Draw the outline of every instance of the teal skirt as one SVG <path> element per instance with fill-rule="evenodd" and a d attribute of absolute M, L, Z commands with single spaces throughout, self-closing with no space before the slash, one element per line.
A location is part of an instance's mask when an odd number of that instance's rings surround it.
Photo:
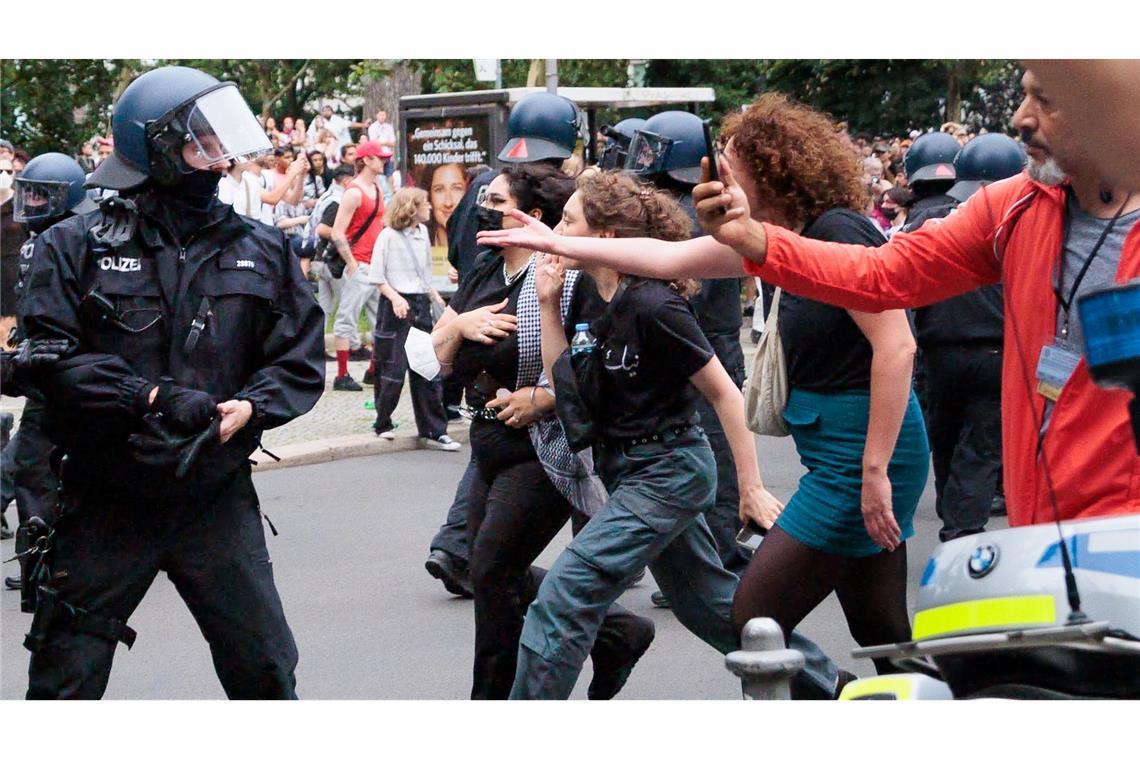
<path fill-rule="evenodd" d="M 811 392 L 792 388 L 784 414 L 803 465 L 809 471 L 801 478 L 797 490 L 775 524 L 797 540 L 822 552 L 853 557 L 870 556 L 883 550 L 872 541 L 866 530 L 861 511 L 862 462 L 868 424 L 870 397 L 869 391 L 846 391 L 830 394 Z M 914 536 L 913 516 L 928 477 L 930 452 L 923 419 L 916 397 L 912 391 L 888 471 L 892 488 L 892 507 L 904 541 Z"/>

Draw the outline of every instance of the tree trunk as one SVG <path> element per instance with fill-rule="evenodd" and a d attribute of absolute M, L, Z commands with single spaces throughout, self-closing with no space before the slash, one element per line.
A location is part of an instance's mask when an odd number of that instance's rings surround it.
<path fill-rule="evenodd" d="M 961 79 L 958 70 L 951 68 L 948 73 L 947 90 L 945 112 L 945 121 L 961 122 Z"/>
<path fill-rule="evenodd" d="M 402 96 L 422 94 L 422 73 L 414 63 L 403 61 L 389 60 L 384 62 L 388 70 L 387 75 L 379 79 L 371 79 L 363 82 L 364 109 L 363 118 L 375 118 L 376 112 L 382 108 L 387 112 L 389 121 L 397 131 L 397 154 L 400 146 L 399 101 Z"/>
<path fill-rule="evenodd" d="M 526 87 L 537 87 L 545 85 L 545 80 L 546 70 L 545 59 L 532 59 L 529 67 Z"/>

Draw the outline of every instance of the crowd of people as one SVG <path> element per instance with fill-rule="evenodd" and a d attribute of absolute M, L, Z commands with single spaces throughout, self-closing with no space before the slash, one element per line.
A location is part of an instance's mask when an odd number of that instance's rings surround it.
<path fill-rule="evenodd" d="M 834 699 L 851 678 L 796 627 L 834 591 L 855 640 L 865 646 L 909 640 L 906 545 L 932 460 L 944 542 L 984 531 L 992 509 L 1007 502 L 1010 525 L 1139 511 L 1132 484 L 1139 470 L 1124 400 L 1093 385 L 1080 358 L 1076 297 L 1132 269 L 1140 198 L 1096 169 L 1028 71 L 1012 137 L 971 133 L 956 122 L 902 137 L 853 135 L 827 115 L 771 92 L 721 122 L 716 154 L 710 157 L 699 116 L 671 110 L 599 135 L 597 165 L 582 166 L 580 111 L 568 98 L 537 92 L 514 105 L 498 163 L 457 173 L 443 228 L 457 291 L 446 304 L 431 283 L 434 188 L 401 188 L 388 119 L 351 122 L 325 107 L 310 125 L 294 117 L 256 121 L 240 98 L 231 99 L 232 118 L 204 126 L 178 117 L 188 103 L 237 94 L 196 70 L 167 66 L 136 79 L 116 104 L 116 131 L 71 160 L 101 194 L 98 213 L 78 183 L 37 179 L 31 158 L 16 186 L 3 179 L 6 294 L 25 347 L 5 364 L 44 420 L 34 456 L 43 474 L 54 446 L 67 454 L 62 487 L 89 510 L 19 503 L 21 528 L 35 516 L 54 539 L 51 567 L 85 566 L 83 582 L 32 568 L 36 583 L 29 696 L 100 696 L 116 643 L 134 641 L 126 621 L 160 568 L 172 575 L 215 652 L 217 671 L 229 696 L 294 697 L 296 648 L 266 563 L 258 509 L 247 459 L 264 430 L 306 413 L 324 390 L 325 361 L 337 363 L 333 391 L 359 391 L 348 360 L 370 357 L 378 437 L 394 438 L 393 413 L 409 372 L 417 432 L 427 448 L 457 451 L 446 427 L 461 414 L 470 422 L 470 460 L 425 566 L 451 593 L 474 599 L 472 698 L 567 698 L 588 656 L 595 666 L 590 698 L 613 698 L 654 639 L 654 624 L 616 602 L 648 569 L 660 588 L 652 600 L 720 653 L 734 651 L 750 618 L 772 617 L 807 664 L 792 683 L 796 698 Z M 756 339 L 766 323 L 779 337 L 789 393 L 777 414 L 807 471 L 786 504 L 766 489 L 741 391 L 747 377 L 740 333 L 749 310 Z M 1022 377 L 1026 355 L 1047 347 L 1075 358 L 1066 376 Z M 567 522 L 575 537 L 548 570 L 532 564 Z M 16 176 L 15 150 L 0 141 L 0 178 Z M 136 525 L 128 547 L 102 509 Z M 335 355 L 324 354 L 324 323 L 332 317 Z M 764 535 L 758 547 L 737 542 L 742 527 Z M 372 323 L 372 352 L 359 333 L 362 314 Z M 170 140 L 142 123 L 175 124 Z M 411 367 L 414 341 L 431 346 Z M 1057 310 L 1035 308 L 1052 290 Z M 876 659 L 878 673 L 896 672 L 894 662 Z"/>

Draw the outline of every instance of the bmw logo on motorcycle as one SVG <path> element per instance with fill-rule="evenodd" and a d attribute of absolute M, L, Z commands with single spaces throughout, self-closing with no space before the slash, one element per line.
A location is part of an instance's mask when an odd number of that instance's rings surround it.
<path fill-rule="evenodd" d="M 979 579 L 989 574 L 997 564 L 999 556 L 999 552 L 996 546 L 989 544 L 984 544 L 977 547 L 970 556 L 967 567 L 970 578 Z"/>

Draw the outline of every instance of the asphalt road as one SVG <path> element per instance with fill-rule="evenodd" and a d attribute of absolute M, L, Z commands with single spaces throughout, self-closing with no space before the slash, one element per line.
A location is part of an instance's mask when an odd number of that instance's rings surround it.
<path fill-rule="evenodd" d="M 445 514 L 469 453 L 466 448 L 457 454 L 417 450 L 268 472 L 255 476 L 264 509 L 281 534 L 267 537 L 280 593 L 301 654 L 297 674 L 299 695 L 311 699 L 466 699 L 470 688 L 473 630 L 472 603 L 452 597 L 422 569 L 429 541 Z M 106 696 L 115 699 L 222 699 L 205 642 L 171 584 L 162 573 L 129 623 L 140 634 L 132 651 L 120 645 Z M 689 633 L 667 611 L 654 609 L 648 599 L 654 583 L 650 575 L 621 599 L 630 609 L 655 619 L 658 638 L 641 661 L 619 699 L 739 699 L 739 683 L 724 668 L 722 656 Z M 26 688 L 28 653 L 20 646 L 31 617 L 19 612 L 17 592 L 0 592 L 0 698 L 20 699 Z M 841 666 L 866 676 L 874 672 L 868 663 L 849 658 L 853 643 L 833 595 L 806 620 L 802 630 L 817 641 Z M 789 439 L 758 439 L 766 484 L 780 497 L 789 497 L 802 471 Z M 917 536 L 909 545 L 911 603 L 925 558 L 937 541 L 932 480 L 920 505 L 916 521 Z M 570 538 L 567 527 L 538 562 L 547 566 Z M 584 699 L 589 677 L 588 663 L 573 696 Z M 13 552 L 12 541 L 4 541 L 0 552 L 6 560 Z"/>

